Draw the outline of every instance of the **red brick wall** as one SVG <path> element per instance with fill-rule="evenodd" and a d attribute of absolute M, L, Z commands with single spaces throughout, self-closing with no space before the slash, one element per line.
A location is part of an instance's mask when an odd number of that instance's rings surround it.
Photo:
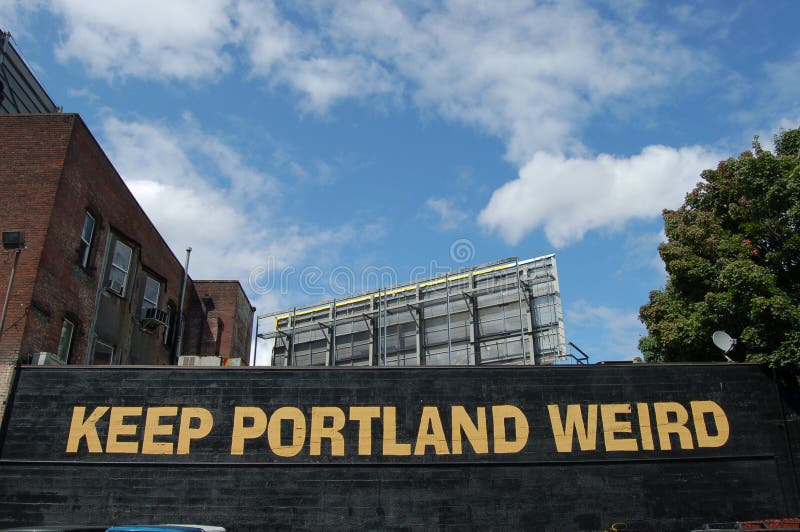
<path fill-rule="evenodd" d="M 83 330 L 87 332 L 91 324 L 97 285 L 102 275 L 105 244 L 110 230 L 134 245 L 134 255 L 127 295 L 120 318 L 131 322 L 131 330 L 134 334 L 138 327 L 135 316 L 141 305 L 143 285 L 141 272 L 144 268 L 163 280 L 160 308 L 164 308 L 168 300 L 178 303 L 184 269 L 133 196 L 86 126 L 79 118 L 64 166 L 64 175 L 51 222 L 53 236 L 48 241 L 53 260 L 42 260 L 42 267 L 47 273 L 46 281 L 39 284 L 43 293 L 57 293 L 63 308 L 79 315 Z M 77 264 L 77 249 L 86 209 L 96 214 L 97 220 L 91 267 L 85 270 Z M 74 348 L 75 362 L 83 362 L 87 347 L 88 333 L 78 337 Z M 169 352 L 164 351 L 148 358 L 147 363 L 169 363 Z M 119 346 L 122 350 L 121 362 L 126 363 L 130 338 L 126 338 L 126 343 Z"/>
<path fill-rule="evenodd" d="M 123 236 L 134 245 L 134 259 L 129 288 L 119 319 L 127 321 L 129 335 L 121 345 L 121 362 L 126 363 L 132 336 L 141 333 L 136 316 L 141 305 L 144 269 L 163 280 L 160 308 L 170 300 L 178 306 L 183 273 L 182 266 L 137 202 L 80 117 L 72 114 L 0 116 L 0 227 L 24 230 L 28 247 L 21 254 L 4 333 L 0 341 L 0 362 L 13 365 L 18 357 L 41 351 L 56 352 L 65 315 L 77 323 L 70 363 L 85 362 L 98 285 L 102 281 L 105 246 L 110 232 Z M 78 262 L 78 248 L 86 210 L 95 215 L 96 223 L 89 265 L 85 270 Z M 154 352 L 134 358 L 149 363 L 170 363 L 170 352 L 160 341 L 162 330 L 146 345 L 157 346 Z M 12 255 L 3 255 L 0 259 L 0 281 L 3 297 L 10 272 Z"/>
<path fill-rule="evenodd" d="M 29 345 L 39 343 L 50 334 L 48 328 L 52 319 L 45 309 L 32 305 L 32 296 L 37 280 L 39 263 L 48 233 L 50 216 L 54 203 L 62 168 L 64 156 L 75 121 L 73 115 L 1 115 L 0 120 L 0 217 L 0 231 L 20 230 L 25 232 L 26 248 L 20 252 L 19 259 L 0 343 L 0 416 L 2 413 L 14 368 L 22 349 L 29 323 L 34 322 L 39 325 L 36 334 L 30 333 Z M 5 299 L 15 254 L 0 249 L 0 309 Z"/>
<path fill-rule="evenodd" d="M 118 334 L 114 342 L 121 364 L 170 364 L 172 347 L 163 346 L 163 327 L 148 332 L 142 328 L 139 319 L 146 271 L 163 282 L 158 306 L 164 310 L 169 301 L 179 308 L 183 269 L 80 117 L 73 114 L 49 114 L 41 115 L 0 115 L 0 230 L 22 230 L 28 247 L 21 252 L 0 346 L 0 397 L 5 398 L 15 363 L 35 352 L 57 352 L 64 317 L 76 323 L 69 363 L 86 363 L 98 293 L 103 323 L 115 323 Z M 239 356 L 248 359 L 253 311 L 237 281 L 204 282 L 199 290 L 188 280 L 186 310 L 184 353 L 192 353 L 195 345 L 224 357 Z M 104 260 L 111 233 L 133 246 L 133 258 L 125 299 L 109 294 L 105 289 Z M 87 210 L 95 217 L 95 227 L 88 267 L 79 265 L 80 238 Z M 4 298 L 14 257 L 13 253 L 0 254 L 0 298 Z M 216 306 L 207 313 L 199 298 L 209 292 Z M 214 324 L 215 334 L 211 334 L 209 323 Z"/>
<path fill-rule="evenodd" d="M 238 281 L 203 281 L 193 281 L 196 299 L 201 305 L 190 309 L 189 325 L 191 325 L 188 344 L 184 350 L 185 354 L 213 355 L 217 354 L 223 358 L 241 357 L 246 364 L 249 357 L 254 310 Z M 210 297 L 211 305 L 205 306 L 202 302 L 206 295 Z"/>
<path fill-rule="evenodd" d="M 24 230 L 27 247 L 21 252 L 6 317 L 5 327 L 0 340 L 0 363 L 13 365 L 20 353 L 25 353 L 29 346 L 40 345 L 50 336 L 49 330 L 40 329 L 26 337 L 26 327 L 31 318 L 39 324 L 49 324 L 55 318 L 49 309 L 31 305 L 40 262 L 48 235 L 50 216 L 54 205 L 67 146 L 76 120 L 75 115 L 2 115 L 0 119 L 0 219 L 0 230 Z M 0 251 L 0 298 L 4 300 L 12 268 L 13 253 Z"/>

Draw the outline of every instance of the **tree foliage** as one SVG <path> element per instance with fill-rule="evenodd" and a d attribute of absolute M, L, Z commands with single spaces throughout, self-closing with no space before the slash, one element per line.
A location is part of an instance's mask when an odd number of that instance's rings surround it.
<path fill-rule="evenodd" d="M 758 138 L 754 139 L 753 150 L 721 162 L 715 170 L 706 170 L 701 174 L 702 180 L 687 197 L 680 209 L 663 211 L 667 241 L 658 247 L 669 277 L 664 289 L 650 292 L 649 303 L 641 307 L 639 316 L 649 333 L 639 341 L 639 346 L 647 361 L 722 361 L 722 353 L 711 341 L 713 331 L 723 330 L 739 340 L 730 356 L 734 359 L 761 362 L 793 372 L 800 368 L 800 205 L 800 134 L 799 130 L 783 131 L 775 137 L 775 155 L 761 148 Z"/>

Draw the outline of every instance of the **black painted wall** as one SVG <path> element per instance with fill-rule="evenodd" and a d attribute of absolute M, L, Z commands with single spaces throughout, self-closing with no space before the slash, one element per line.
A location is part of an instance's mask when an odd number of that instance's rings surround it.
<path fill-rule="evenodd" d="M 174 522 L 203 522 L 225 526 L 230 530 L 300 529 L 461 529 L 602 530 L 614 522 L 647 522 L 652 530 L 687 530 L 702 523 L 788 516 L 799 514 L 796 471 L 779 396 L 768 372 L 755 365 L 647 365 L 570 367 L 261 369 L 21 367 L 0 443 L 0 526 L 74 522 L 106 524 Z M 421 454 L 386 456 L 383 425 L 391 425 L 385 407 L 371 423 L 371 454 L 359 453 L 360 424 L 348 418 L 338 433 L 345 442 L 338 457 L 330 440 L 323 437 L 317 456 L 311 453 L 313 407 L 337 407 L 346 419 L 351 406 L 396 407 L 396 441 Z M 276 408 L 298 407 L 307 423 L 297 455 L 280 457 L 266 436 L 253 429 L 240 454 L 231 454 L 235 407 L 258 407 L 271 424 Z M 548 405 L 555 405 L 563 421 L 569 404 L 578 405 L 586 424 L 592 405 L 599 405 L 594 450 L 581 450 L 573 437 L 571 452 L 558 452 Z M 523 414 L 530 429 L 522 447 L 513 452 L 497 453 L 492 406 L 512 405 Z M 476 426 L 481 406 L 486 414 L 487 453 L 478 452 L 464 435 L 461 454 L 455 453 L 450 418 L 452 405 L 462 406 Z M 184 408 L 205 408 L 214 422 L 207 436 L 191 440 L 189 454 L 177 454 L 181 413 Z M 671 449 L 664 449 L 655 418 L 655 403 L 680 404 L 688 412 L 683 443 L 678 435 L 666 436 Z M 89 438 L 78 439 L 71 452 L 67 448 L 76 405 L 86 410 L 75 418 L 79 426 L 96 407 L 108 407 L 95 425 L 100 452 L 90 452 Z M 691 413 L 692 401 L 713 401 L 723 412 L 730 430 L 721 445 L 719 420 L 709 413 L 702 418 L 714 447 L 701 447 L 702 433 Z M 177 415 L 160 417 L 161 433 L 149 439 L 175 454 L 143 454 L 147 408 L 176 407 Z M 115 438 L 135 452 L 116 453 L 108 438 L 113 407 L 142 407 L 142 416 L 119 418 L 111 429 L 131 432 Z M 606 438 L 602 404 L 617 411 L 615 433 Z M 522 439 L 520 423 L 507 420 L 504 440 Z M 424 407 L 434 406 L 442 425 L 420 423 Z M 292 428 L 285 422 L 279 444 L 290 445 Z M 432 435 L 428 446 L 416 445 L 419 432 Z M 640 402 L 649 415 L 650 423 L 637 414 Z M 321 426 L 332 427 L 335 418 L 327 417 Z M 616 444 L 637 450 L 610 450 Z M 197 430 L 199 419 L 186 425 Z M 673 412 L 666 421 L 677 422 Z"/>

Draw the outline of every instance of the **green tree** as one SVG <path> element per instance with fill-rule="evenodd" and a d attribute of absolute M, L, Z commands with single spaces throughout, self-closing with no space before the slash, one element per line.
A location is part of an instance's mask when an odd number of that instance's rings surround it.
<path fill-rule="evenodd" d="M 775 154 L 762 149 L 756 136 L 752 150 L 721 162 L 715 170 L 706 170 L 701 174 L 702 180 L 687 197 L 680 209 L 663 211 L 667 241 L 658 247 L 669 277 L 664 289 L 650 292 L 649 302 L 641 307 L 639 315 L 649 334 L 640 339 L 639 346 L 647 361 L 722 361 L 722 353 L 712 344 L 711 335 L 715 330 L 724 330 L 739 340 L 731 355 L 734 360 L 760 362 L 797 374 L 800 363 L 800 128 L 775 135 Z"/>

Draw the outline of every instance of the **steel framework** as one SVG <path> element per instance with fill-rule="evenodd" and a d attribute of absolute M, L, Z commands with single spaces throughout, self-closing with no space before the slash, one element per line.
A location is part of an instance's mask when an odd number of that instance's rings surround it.
<path fill-rule="evenodd" d="M 262 339 L 274 339 L 271 364 L 281 366 L 351 366 L 526 364 L 553 364 L 567 356 L 563 318 L 555 256 L 551 255 L 521 261 L 512 258 L 390 288 L 367 292 L 348 298 L 261 315 L 257 319 L 257 336 Z"/>

